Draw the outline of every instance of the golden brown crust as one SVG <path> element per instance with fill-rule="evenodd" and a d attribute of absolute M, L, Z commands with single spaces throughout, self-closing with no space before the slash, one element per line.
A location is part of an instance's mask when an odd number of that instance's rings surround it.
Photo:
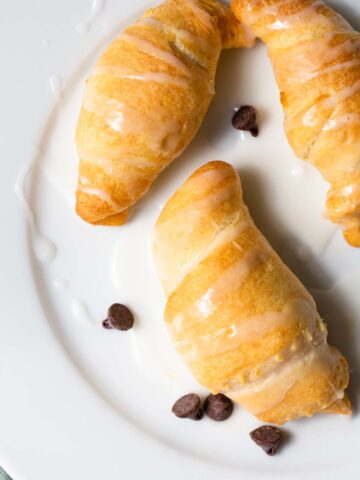
<path fill-rule="evenodd" d="M 310 416 L 331 406 L 338 413 L 349 413 L 350 409 L 341 399 L 348 382 L 348 363 L 337 350 L 328 348 L 326 328 L 316 309 L 313 299 L 296 277 L 290 272 L 254 225 L 243 201 L 240 180 L 234 169 L 224 162 L 211 162 L 196 171 L 172 197 L 165 206 L 155 226 L 153 249 L 155 260 L 167 298 L 165 319 L 176 347 L 198 381 L 213 393 L 224 392 L 262 420 L 280 424 L 302 416 Z"/>
<path fill-rule="evenodd" d="M 171 162 L 178 157 L 191 141 L 201 124 L 213 96 L 216 67 L 222 47 L 249 46 L 255 40 L 236 20 L 231 10 L 215 0 L 168 0 L 157 7 L 146 12 L 141 19 L 129 27 L 108 47 L 99 60 L 91 77 L 87 83 L 76 134 L 76 144 L 80 161 L 76 211 L 85 220 L 94 224 L 107 224 L 107 218 L 127 210 L 145 194 L 162 170 Z"/>
<path fill-rule="evenodd" d="M 280 91 L 281 100 L 285 113 L 285 130 L 289 141 L 297 156 L 310 162 L 319 169 L 323 176 L 331 185 L 327 200 L 327 215 L 329 219 L 343 227 L 345 239 L 353 246 L 360 247 L 360 34 L 352 29 L 344 19 L 322 1 L 315 0 L 232 0 L 232 6 L 237 18 L 249 26 L 255 35 L 262 39 L 267 45 Z"/>

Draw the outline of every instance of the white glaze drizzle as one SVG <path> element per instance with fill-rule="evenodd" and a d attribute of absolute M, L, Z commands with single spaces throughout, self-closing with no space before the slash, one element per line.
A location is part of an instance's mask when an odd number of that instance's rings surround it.
<path fill-rule="evenodd" d="M 234 174 L 227 168 L 221 168 L 219 169 L 209 169 L 201 172 L 193 176 L 188 180 L 187 185 L 189 188 L 193 188 L 192 183 L 196 183 L 197 187 L 198 187 L 202 184 L 207 190 L 214 187 L 223 182 Z M 190 187 L 188 182 L 191 182 L 191 186 Z"/>
<path fill-rule="evenodd" d="M 222 328 L 217 331 L 191 339 L 184 344 L 178 341 L 178 347 L 190 347 L 186 354 L 191 358 L 197 360 L 212 356 L 229 352 L 239 348 L 242 344 L 257 342 L 261 341 L 263 337 L 279 329 L 286 328 L 291 328 L 295 325 L 301 325 L 310 332 L 314 331 L 317 314 L 316 308 L 312 302 L 300 298 L 288 302 L 285 306 L 282 311 L 270 311 L 258 316 L 244 319 L 236 320 L 231 326 Z"/>
<path fill-rule="evenodd" d="M 339 34 L 338 33 L 330 32 L 319 38 L 314 39 L 304 44 L 302 43 L 291 48 L 288 53 L 282 55 L 275 64 L 275 68 L 280 70 L 285 67 L 290 71 L 290 77 L 285 81 L 304 83 L 321 75 L 345 68 L 350 65 L 347 61 L 324 69 L 324 65 L 334 62 L 341 56 L 352 55 L 357 51 L 360 46 L 360 40 L 352 38 L 335 45 L 331 45 L 331 41 L 335 39 Z M 355 66 L 359 59 L 351 59 Z"/>
<path fill-rule="evenodd" d="M 86 185 L 85 186 L 90 184 L 91 183 L 89 179 L 88 178 L 83 176 L 79 176 L 79 181 L 82 185 Z"/>
<path fill-rule="evenodd" d="M 208 215 L 214 210 L 222 205 L 225 201 L 229 199 L 234 191 L 227 186 L 208 195 L 200 200 L 195 201 L 187 206 L 188 212 L 186 216 L 187 228 L 185 235 L 190 235 L 204 216 L 204 211 Z M 168 222 L 174 223 L 174 218 L 169 218 L 162 222 L 161 229 L 166 228 L 167 221 Z M 179 210 L 173 214 L 175 215 L 184 216 L 183 210 Z M 184 231 L 183 225 L 179 225 L 180 233 Z"/>
<path fill-rule="evenodd" d="M 136 110 L 123 103 L 116 100 L 99 95 L 93 90 L 88 88 L 84 95 L 83 104 L 83 108 L 101 117 L 108 126 L 116 132 L 122 135 L 135 135 L 140 134 L 146 137 L 148 145 L 151 150 L 173 158 L 179 154 L 178 143 L 181 129 L 176 119 L 172 118 L 167 111 L 159 107 L 152 112 L 146 114 L 145 112 Z"/>
<path fill-rule="evenodd" d="M 89 196 L 93 196 L 98 198 L 102 201 L 108 204 L 113 210 L 118 212 L 122 210 L 121 209 L 120 205 L 116 203 L 113 199 L 107 192 L 102 189 L 98 188 L 94 188 L 86 187 L 80 184 L 79 184 L 77 188 L 77 190 Z"/>
<path fill-rule="evenodd" d="M 311 127 L 318 125 L 320 119 L 317 115 L 317 113 L 326 110 L 334 109 L 339 103 L 344 101 L 356 94 L 360 91 L 360 78 L 351 86 L 334 93 L 328 97 L 316 103 L 309 108 L 305 113 L 302 118 L 302 123 L 304 126 Z"/>
<path fill-rule="evenodd" d="M 119 40 L 132 45 L 141 51 L 149 55 L 154 57 L 168 65 L 182 72 L 186 77 L 190 77 L 190 72 L 187 66 L 178 58 L 174 54 L 159 48 L 158 48 L 150 42 L 142 39 L 127 33 L 123 33 L 118 37 L 118 41 Z"/>
<path fill-rule="evenodd" d="M 307 17 L 311 17 L 318 14 L 317 10 L 319 6 L 324 6 L 324 3 L 320 0 L 316 0 L 316 1 L 303 9 L 299 12 L 295 13 L 291 15 L 280 15 L 275 12 L 273 13 L 279 17 L 272 23 L 268 25 L 267 24 L 267 28 L 273 30 L 279 30 L 292 28 L 296 24 L 301 22 Z"/>
<path fill-rule="evenodd" d="M 224 301 L 231 293 L 239 288 L 253 271 L 257 267 L 262 264 L 265 263 L 268 258 L 268 253 L 257 249 L 253 249 L 246 252 L 243 257 L 227 268 L 195 303 L 195 308 L 197 311 L 199 316 L 204 320 L 214 313 L 222 301 Z"/>
<path fill-rule="evenodd" d="M 221 238 L 224 243 L 227 238 L 232 238 L 231 236 L 236 230 L 239 235 L 243 228 L 248 225 L 248 222 L 241 222 L 241 226 L 237 223 L 229 232 L 221 232 L 221 225 L 217 226 L 217 231 L 214 235 L 219 234 L 219 239 L 214 241 L 203 253 L 198 255 L 197 259 L 185 260 L 181 257 L 178 257 L 178 262 L 174 261 L 172 245 L 172 238 L 182 238 L 183 242 L 187 242 L 193 231 L 195 231 L 199 222 L 204 218 L 205 211 L 207 216 L 215 209 L 219 207 L 235 193 L 235 184 L 222 188 L 212 193 L 208 192 L 226 180 L 233 173 L 227 169 L 222 169 L 214 171 L 213 169 L 204 171 L 197 175 L 188 179 L 187 184 L 188 187 L 198 192 L 200 199 L 192 202 L 183 208 L 173 213 L 171 217 L 158 223 L 153 238 L 153 251 L 157 259 L 158 272 L 165 290 L 168 295 L 172 292 L 185 276 L 194 266 L 194 262 L 199 262 L 205 258 L 204 255 L 210 254 L 212 247 L 220 246 Z M 182 221 L 174 222 L 174 216 L 178 215 L 182 217 L 186 216 L 187 228 L 184 229 Z M 171 222 L 171 230 L 172 234 L 169 238 L 169 231 L 168 222 Z M 168 247 L 163 246 L 165 242 Z"/>
<path fill-rule="evenodd" d="M 277 13 L 279 8 L 283 5 L 289 3 L 293 0 L 281 0 L 276 3 L 277 4 L 263 6 L 261 9 L 261 15 L 264 13 Z M 261 5 L 261 0 L 247 0 L 246 5 L 246 11 L 251 14 L 255 11 L 253 10 L 257 8 Z"/>
<path fill-rule="evenodd" d="M 35 254 L 38 260 L 44 263 L 49 262 L 54 259 L 57 253 L 57 249 L 53 241 L 43 235 L 38 228 L 36 217 L 28 202 L 25 191 L 25 183 L 33 168 L 33 163 L 31 163 L 21 171 L 16 181 L 15 188 L 15 192 L 23 207 L 31 233 L 32 243 Z"/>
<path fill-rule="evenodd" d="M 189 203 L 186 207 L 189 211 L 187 222 L 189 222 L 189 216 L 194 217 L 195 222 L 202 216 L 204 208 L 207 214 L 219 206 L 234 193 L 234 189 L 229 187 L 228 185 L 214 192 L 208 193 L 227 179 L 232 176 L 232 172 L 228 169 L 221 168 L 223 169 L 216 170 L 212 169 L 204 171 L 188 179 L 186 184 L 187 188 L 194 190 L 195 188 L 199 195 L 200 199 Z M 168 219 L 157 226 L 158 230 L 163 228 L 167 229 L 166 225 L 168 220 L 173 223 L 173 218 Z M 173 215 L 184 215 L 183 209 L 179 209 Z M 194 227 L 187 227 L 187 231 L 191 232 Z M 183 229 L 182 225 L 179 227 Z"/>
<path fill-rule="evenodd" d="M 49 83 L 50 89 L 56 101 L 57 101 L 60 99 L 62 91 L 61 81 L 59 76 L 57 75 L 53 75 L 49 77 Z"/>
<path fill-rule="evenodd" d="M 87 325 L 94 325 L 98 323 L 98 320 L 94 317 L 92 315 L 89 310 L 88 306 L 81 300 L 77 298 L 73 298 L 71 302 L 71 309 L 74 317 L 80 324 Z"/>
<path fill-rule="evenodd" d="M 321 369 L 325 373 L 330 374 L 335 365 L 335 360 L 340 355 L 336 352 L 331 352 L 325 341 L 319 345 L 310 349 L 306 354 L 302 353 L 283 363 L 269 375 L 249 384 L 236 386 L 228 395 L 237 401 L 248 410 L 256 415 L 269 410 L 277 406 L 283 400 L 287 393 L 296 383 L 312 373 L 316 370 Z M 337 392 L 333 386 L 334 392 L 334 401 L 342 396 L 343 391 Z M 264 391 L 269 389 L 269 394 L 265 396 L 261 395 L 260 399 L 256 399 L 256 395 Z"/>
<path fill-rule="evenodd" d="M 185 5 L 189 8 L 204 25 L 209 29 L 213 27 L 213 19 L 211 15 L 204 9 L 200 7 L 196 0 L 184 0 Z"/>
<path fill-rule="evenodd" d="M 119 151 L 116 156 L 116 148 L 112 152 L 112 158 L 105 158 L 91 152 L 90 152 L 83 148 L 82 149 L 78 148 L 79 159 L 85 162 L 96 166 L 102 169 L 110 177 L 116 176 L 119 174 L 123 174 L 126 169 L 128 173 L 132 170 L 135 171 L 138 176 L 142 173 L 147 176 L 151 173 L 159 173 L 165 166 L 146 158 L 138 157 L 132 157 L 125 152 Z M 85 185 L 84 181 L 80 182 Z"/>
<path fill-rule="evenodd" d="M 261 4 L 261 0 L 248 0 L 246 8 L 247 14 L 247 22 L 254 24 L 258 22 L 261 18 L 267 15 L 272 15 L 276 16 L 279 14 L 279 10 L 282 6 L 286 4 L 290 4 L 292 0 L 281 0 L 274 4 L 270 5 L 265 5 L 260 8 L 258 12 L 254 12 Z"/>
<path fill-rule="evenodd" d="M 332 211 L 336 213 L 336 214 L 348 212 L 350 210 L 357 210 L 360 206 L 360 184 L 352 184 L 344 187 L 338 188 L 333 188 L 329 191 L 327 196 L 328 200 L 335 197 L 340 198 L 344 201 L 341 204 L 336 206 L 337 207 L 332 206 Z M 355 199 L 356 196 L 358 196 L 357 201 Z"/>
<path fill-rule="evenodd" d="M 217 249 L 225 246 L 231 243 L 235 243 L 236 238 L 247 228 L 249 227 L 250 223 L 246 221 L 240 221 L 228 228 L 216 233 L 214 238 L 205 249 L 205 250 L 183 265 L 174 274 L 172 266 L 169 273 L 166 267 L 168 264 L 169 259 L 160 255 L 157 261 L 158 270 L 167 295 L 170 295 L 190 272 L 194 269 L 194 267 L 200 263 L 213 253 Z"/>
<path fill-rule="evenodd" d="M 316 15 L 319 15 L 318 8 L 324 6 L 324 2 L 321 0 L 317 0 L 296 13 L 288 15 L 282 15 L 279 10 L 284 5 L 289 4 L 290 6 L 293 0 L 285 0 L 272 5 L 267 5 L 255 12 L 254 9 L 260 4 L 259 0 L 254 2 L 250 0 L 247 5 L 247 16 L 251 24 L 255 24 L 263 17 L 267 15 L 272 15 L 276 18 L 274 22 L 266 25 L 266 28 L 270 30 L 277 30 L 290 29 L 295 25 L 308 18 L 314 19 Z M 343 24 L 349 27 L 349 25 L 339 14 L 338 17 Z"/>
<path fill-rule="evenodd" d="M 326 75 L 333 72 L 342 70 L 349 69 L 355 66 L 359 66 L 360 64 L 360 58 L 359 58 L 344 62 L 325 68 L 321 69 L 320 67 L 317 71 L 308 74 L 308 78 L 306 79 L 310 80 L 320 76 Z"/>
<path fill-rule="evenodd" d="M 174 333 L 179 332 L 183 329 L 183 322 L 185 318 L 198 318 L 202 321 L 206 321 L 206 319 L 214 313 L 221 303 L 226 300 L 227 296 L 239 288 L 245 282 L 247 278 L 256 267 L 264 263 L 268 258 L 268 253 L 257 249 L 247 251 L 243 254 L 242 258 L 226 269 L 206 291 L 193 305 L 189 305 L 185 311 L 177 314 L 174 318 L 170 328 Z M 187 340 L 181 341 L 175 340 L 175 343 L 184 356 L 185 359 L 189 361 L 193 360 L 196 350 L 185 353 L 192 342 Z M 185 345 L 185 352 L 183 348 Z"/>
<path fill-rule="evenodd" d="M 223 248 L 231 243 L 237 244 L 235 241 L 238 236 L 252 224 L 247 221 L 240 221 L 235 224 L 230 227 L 231 228 L 224 229 L 217 233 L 206 249 L 198 256 L 188 263 L 184 265 L 181 271 L 181 278 L 184 278 L 188 273 L 192 271 L 195 266 L 200 263 L 210 255 L 218 248 Z M 179 283 L 179 279 L 178 281 L 175 283 Z"/>
<path fill-rule="evenodd" d="M 185 29 L 179 29 L 173 26 L 164 23 L 153 17 L 143 17 L 134 25 L 139 25 L 152 28 L 165 33 L 170 33 L 174 35 L 177 40 L 185 41 L 186 43 L 191 44 L 197 48 L 201 49 L 204 53 L 210 53 L 211 47 L 209 43 L 205 39 L 198 36 Z"/>
<path fill-rule="evenodd" d="M 105 158 L 84 149 L 78 149 L 79 158 L 83 161 L 101 168 L 107 175 L 111 177 L 123 174 L 125 170 L 129 173 L 133 170 L 138 175 L 145 174 L 143 175 L 148 175 L 152 173 L 159 173 L 165 167 L 157 162 L 141 157 L 130 156 L 125 152 L 119 151 L 117 156 L 116 153 L 116 148 L 112 153 L 112 158 Z M 80 182 L 85 185 L 84 181 Z"/>
<path fill-rule="evenodd" d="M 325 108 L 334 108 L 341 102 L 351 97 L 356 94 L 360 91 L 360 79 L 359 79 L 351 86 L 345 88 L 335 93 L 331 96 L 330 97 L 325 99 L 321 102 L 320 102 L 324 107 Z"/>
<path fill-rule="evenodd" d="M 355 113 L 346 113 L 333 118 L 330 118 L 325 124 L 323 128 L 323 131 L 331 131 L 335 130 L 340 129 L 345 126 L 349 126 L 360 122 L 360 115 L 359 115 Z"/>
<path fill-rule="evenodd" d="M 125 68 L 117 66 L 98 66 L 93 74 L 98 75 L 103 75 L 110 76 L 122 79 L 126 79 L 142 81 L 153 82 L 165 85 L 175 85 L 184 88 L 189 88 L 189 81 L 182 77 L 171 75 L 167 73 L 161 72 L 135 72 Z"/>
<path fill-rule="evenodd" d="M 177 39 L 175 43 L 176 48 L 188 59 L 194 64 L 202 68 L 195 70 L 194 71 L 193 69 L 194 73 L 205 75 L 207 76 L 208 61 L 205 58 L 204 60 L 197 55 L 194 51 L 188 48 L 185 44 L 181 42 Z"/>
<path fill-rule="evenodd" d="M 341 195 L 346 196 L 351 195 L 355 193 L 357 194 L 360 193 L 360 184 L 356 183 L 357 184 L 347 185 L 347 186 L 335 189 L 332 189 L 329 193 L 329 194 L 334 195 Z"/>

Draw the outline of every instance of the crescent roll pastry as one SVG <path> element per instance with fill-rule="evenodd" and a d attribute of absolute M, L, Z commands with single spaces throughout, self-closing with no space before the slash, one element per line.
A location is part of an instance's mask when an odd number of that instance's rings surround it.
<path fill-rule="evenodd" d="M 281 100 L 285 113 L 285 130 L 289 141 L 297 156 L 310 162 L 319 169 L 323 176 L 331 185 L 327 198 L 327 215 L 332 221 L 341 225 L 344 230 L 344 237 L 350 245 L 360 247 L 360 35 L 338 14 L 319 0 L 232 0 L 233 11 L 238 18 L 251 28 L 252 32 L 266 43 L 281 94 Z"/>
<path fill-rule="evenodd" d="M 155 260 L 167 298 L 165 319 L 176 348 L 200 384 L 214 393 L 224 393 L 263 421 L 280 424 L 304 416 L 312 416 L 315 412 L 350 413 L 350 403 L 344 391 L 348 384 L 348 365 L 343 356 L 334 348 L 327 345 L 327 329 L 316 308 L 313 298 L 299 281 L 282 262 L 254 224 L 243 201 L 240 180 L 235 170 L 225 162 L 211 162 L 196 171 L 166 204 L 155 226 L 153 250 Z"/>
<path fill-rule="evenodd" d="M 128 209 L 143 196 L 163 169 L 184 151 L 200 127 L 213 95 L 216 69 L 221 49 L 251 45 L 255 38 L 237 21 L 229 8 L 214 0 L 167 0 L 156 8 L 148 10 L 143 17 L 129 27 L 108 47 L 99 60 L 91 77 L 87 82 L 76 133 L 76 144 L 79 157 L 79 178 L 76 196 L 76 211 L 86 221 L 95 224 L 117 225 L 126 222 Z"/>

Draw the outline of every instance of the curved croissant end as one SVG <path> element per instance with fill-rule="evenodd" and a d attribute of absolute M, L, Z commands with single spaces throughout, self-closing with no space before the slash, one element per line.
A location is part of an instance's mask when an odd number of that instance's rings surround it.
<path fill-rule="evenodd" d="M 349 377 L 347 361 L 336 349 L 328 346 L 326 326 L 317 312 L 314 300 L 297 278 L 290 272 L 255 226 L 243 201 L 240 180 L 235 170 L 225 162 L 211 162 L 195 172 L 173 196 L 164 208 L 155 227 L 153 248 L 155 260 L 167 298 L 165 317 L 172 338 L 178 351 L 200 383 L 214 393 L 223 392 L 263 421 L 281 424 L 289 420 L 304 416 L 310 416 L 317 412 L 350 414 L 351 406 L 345 392 Z"/>
<path fill-rule="evenodd" d="M 238 19 L 246 24 L 256 36 L 262 39 L 267 45 L 281 95 L 281 99 L 285 114 L 285 130 L 289 141 L 297 156 L 310 162 L 319 169 L 323 176 L 331 185 L 327 199 L 327 215 L 329 219 L 343 227 L 345 238 L 351 246 L 360 247 L 360 35 L 338 14 L 319 0 L 232 0 L 232 7 Z"/>
<path fill-rule="evenodd" d="M 95 224 L 120 224 L 126 222 L 126 211 L 146 193 L 162 170 L 183 152 L 193 138 L 202 122 L 214 93 L 215 73 L 221 49 L 240 46 L 250 46 L 255 38 L 237 21 L 229 8 L 214 0 L 167 0 L 156 8 L 147 11 L 143 17 L 127 28 L 107 49 L 99 60 L 91 77 L 87 82 L 76 133 L 76 142 L 79 159 L 79 178 L 76 197 L 76 211 L 86 221 Z"/>

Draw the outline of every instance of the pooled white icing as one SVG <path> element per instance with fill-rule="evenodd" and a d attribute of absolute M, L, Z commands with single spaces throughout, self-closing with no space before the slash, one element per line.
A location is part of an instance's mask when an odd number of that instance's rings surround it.
<path fill-rule="evenodd" d="M 59 76 L 57 75 L 53 75 L 49 77 L 49 83 L 50 89 L 55 100 L 57 101 L 60 99 L 62 91 L 61 80 Z"/>
<path fill-rule="evenodd" d="M 45 37 L 42 40 L 41 45 L 42 43 L 42 47 L 47 48 L 50 46 L 50 42 L 49 38 Z"/>
<path fill-rule="evenodd" d="M 76 30 L 79 34 L 83 34 L 87 33 L 103 9 L 105 4 L 105 0 L 92 0 L 91 8 L 87 18 L 76 26 Z"/>
<path fill-rule="evenodd" d="M 31 233 L 31 238 L 34 252 L 38 260 L 44 263 L 49 262 L 54 259 L 57 253 L 57 249 L 53 241 L 48 238 L 41 233 L 38 227 L 36 217 L 33 210 L 28 201 L 25 190 L 25 185 L 27 178 L 31 173 L 34 165 L 31 163 L 20 172 L 16 181 L 15 188 L 15 192 L 23 207 Z"/>
<path fill-rule="evenodd" d="M 64 291 L 68 289 L 68 282 L 65 280 L 60 278 L 56 278 L 53 282 L 54 287 L 59 291 Z"/>
<path fill-rule="evenodd" d="M 73 298 L 71 301 L 71 307 L 73 315 L 76 321 L 77 321 L 81 324 L 86 325 L 94 325 L 99 324 L 99 320 L 96 319 L 90 312 L 88 305 L 83 301 L 77 298 Z"/>

